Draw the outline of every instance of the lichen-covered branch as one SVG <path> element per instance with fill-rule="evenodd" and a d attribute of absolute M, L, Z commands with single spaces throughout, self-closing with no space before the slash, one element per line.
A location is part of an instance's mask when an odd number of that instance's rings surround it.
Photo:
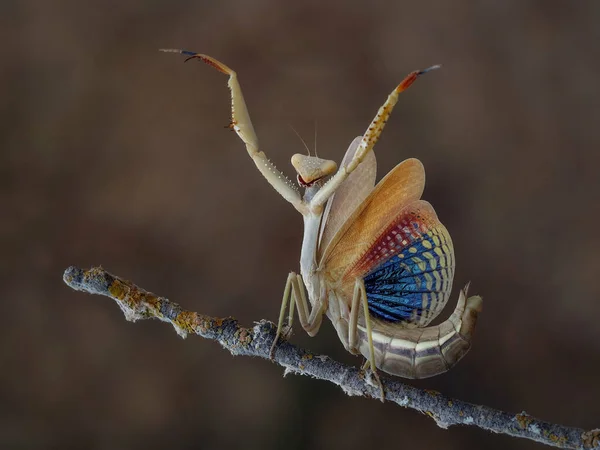
<path fill-rule="evenodd" d="M 100 267 L 84 270 L 71 266 L 64 273 L 63 279 L 67 285 L 76 290 L 107 296 L 115 300 L 129 321 L 154 318 L 171 323 L 180 336 L 185 337 L 191 333 L 217 341 L 234 355 L 249 355 L 269 359 L 269 351 L 275 335 L 275 327 L 271 322 L 262 321 L 252 328 L 241 327 L 234 318 L 215 318 L 184 310 L 178 304 L 144 290 L 130 282 L 110 274 Z M 421 412 L 431 417 L 442 429 L 454 425 L 472 425 L 490 431 L 528 439 L 552 446 L 569 449 L 600 449 L 600 429 L 587 431 L 541 421 L 525 413 L 511 414 L 488 407 L 449 398 L 437 392 L 417 389 L 392 378 L 383 378 L 386 400 Z M 370 384 L 361 370 L 340 363 L 326 356 L 316 355 L 284 341 L 278 346 L 273 361 L 284 367 L 287 372 L 307 375 L 337 384 L 348 394 L 380 399 L 379 387 Z"/>

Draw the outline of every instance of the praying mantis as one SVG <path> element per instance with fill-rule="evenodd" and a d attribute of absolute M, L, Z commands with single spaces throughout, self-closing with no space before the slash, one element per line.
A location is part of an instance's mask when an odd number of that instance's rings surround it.
<path fill-rule="evenodd" d="M 446 372 L 469 351 L 478 316 L 482 309 L 482 298 L 478 296 L 467 297 L 468 284 L 460 291 L 457 305 L 449 318 L 437 326 L 427 326 L 445 307 L 451 291 L 455 266 L 453 243 L 448 232 L 429 203 L 421 199 L 425 181 L 424 167 L 418 159 L 410 158 L 400 163 L 375 186 L 376 162 L 373 150 L 399 97 L 417 78 L 439 66 L 412 72 L 390 93 L 363 135 L 352 141 L 339 167 L 332 161 L 309 155 L 294 154 L 291 161 L 304 194 L 274 166 L 260 149 L 236 73 L 226 65 L 207 55 L 182 50 L 164 49 L 160 51 L 180 53 L 191 59 L 198 59 L 229 76 L 228 84 L 231 94 L 231 127 L 243 142 L 256 167 L 273 188 L 303 216 L 304 225 L 299 274 L 290 271 L 285 285 L 276 334 L 271 351 L 273 357 L 287 317 L 290 327 L 296 310 L 302 328 L 311 336 L 318 334 L 324 314 L 331 320 L 344 347 L 353 354 L 362 354 L 375 377 L 383 399 L 386 393 L 376 370 L 406 378 L 426 378 Z"/>

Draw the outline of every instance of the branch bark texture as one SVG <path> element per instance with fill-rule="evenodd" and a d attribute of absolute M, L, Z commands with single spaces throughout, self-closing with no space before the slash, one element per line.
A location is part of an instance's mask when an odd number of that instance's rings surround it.
<path fill-rule="evenodd" d="M 268 359 L 271 345 L 275 336 L 275 324 L 262 320 L 251 328 L 241 327 L 234 318 L 216 318 L 185 310 L 178 304 L 141 289 L 132 283 L 109 273 L 100 267 L 84 270 L 70 266 L 64 273 L 63 278 L 66 284 L 75 290 L 111 297 L 119 306 L 128 321 L 155 318 L 172 324 L 178 334 L 184 338 L 189 334 L 195 334 L 205 338 L 217 341 L 234 355 L 255 356 Z M 400 406 L 414 409 L 429 416 L 443 429 L 453 425 L 467 425 L 476 426 L 489 431 L 532 440 L 551 446 L 568 449 L 600 449 L 600 429 L 586 430 L 554 424 L 537 419 L 524 412 L 513 414 L 447 397 L 435 391 L 417 389 L 396 379 L 384 377 L 385 399 Z M 326 356 L 316 355 L 282 340 L 276 350 L 273 361 L 285 368 L 286 373 L 307 375 L 337 384 L 347 395 L 380 398 L 379 388 L 368 380 L 361 370 L 338 362 Z"/>

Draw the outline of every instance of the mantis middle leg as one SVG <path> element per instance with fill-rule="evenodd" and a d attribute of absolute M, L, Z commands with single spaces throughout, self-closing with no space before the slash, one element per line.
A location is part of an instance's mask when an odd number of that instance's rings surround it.
<path fill-rule="evenodd" d="M 276 346 L 282 333 L 283 325 L 286 315 L 288 311 L 288 324 L 291 328 L 293 321 L 294 305 L 296 306 L 300 322 L 303 329 L 313 338 L 319 331 L 326 306 L 325 302 L 318 302 L 309 313 L 309 303 L 306 296 L 304 283 L 302 277 L 294 272 L 290 272 L 287 279 L 282 301 L 275 339 L 274 340 L 270 352 L 270 358 L 273 359 Z"/>

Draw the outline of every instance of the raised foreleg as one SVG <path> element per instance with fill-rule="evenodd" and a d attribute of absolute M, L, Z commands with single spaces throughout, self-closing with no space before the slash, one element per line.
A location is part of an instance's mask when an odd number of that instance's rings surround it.
<path fill-rule="evenodd" d="M 324 205 L 330 196 L 336 191 L 339 186 L 356 168 L 364 159 L 369 152 L 373 149 L 381 134 L 394 107 L 398 100 L 399 94 L 405 90 L 421 75 L 422 75 L 441 66 L 436 65 L 424 70 L 415 71 L 410 73 L 389 95 L 385 102 L 380 108 L 363 136 L 353 157 L 347 165 L 340 167 L 338 171 L 319 191 L 313 198 L 310 203 L 311 209 Z"/>
<path fill-rule="evenodd" d="M 248 153 L 261 173 L 280 195 L 294 206 L 301 213 L 306 212 L 306 207 L 296 186 L 269 161 L 264 152 L 260 151 L 257 137 L 251 121 L 238 79 L 235 71 L 219 61 L 207 55 L 178 49 L 161 49 L 161 51 L 179 53 L 189 57 L 186 59 L 198 59 L 230 77 L 228 83 L 231 94 L 231 126 L 246 146 Z"/>

